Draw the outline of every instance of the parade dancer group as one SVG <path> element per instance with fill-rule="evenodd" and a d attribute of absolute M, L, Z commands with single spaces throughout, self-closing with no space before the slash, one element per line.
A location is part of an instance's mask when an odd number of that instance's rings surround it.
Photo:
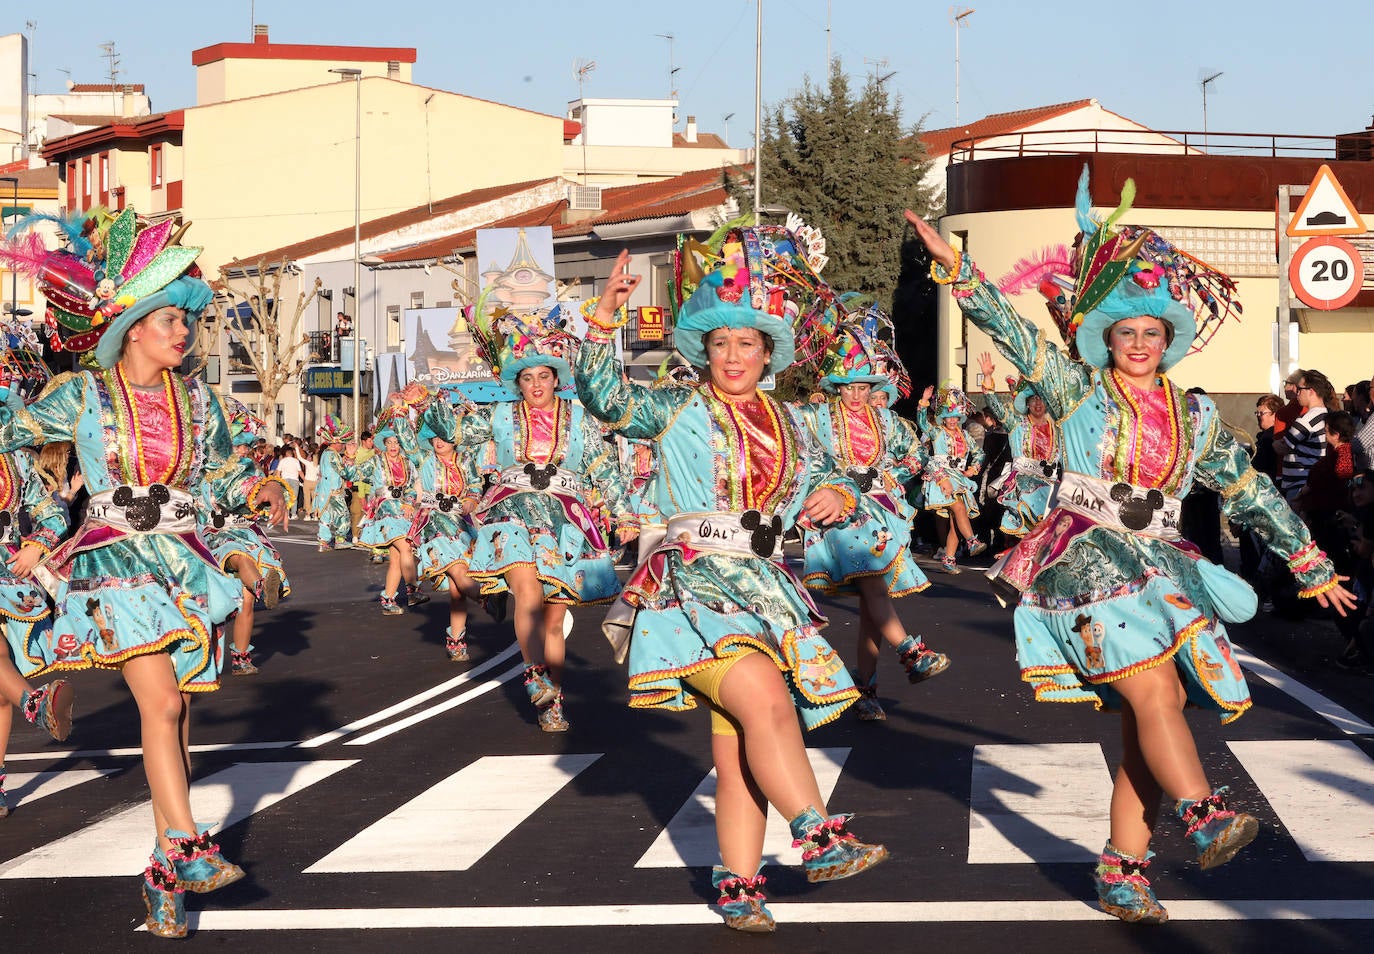
<path fill-rule="evenodd" d="M 773 931 L 760 867 L 768 805 L 786 817 L 810 882 L 852 877 L 885 860 L 886 847 L 861 841 L 822 798 L 802 737 L 854 705 L 861 721 L 884 719 L 875 679 L 880 645 L 891 644 L 913 684 L 945 671 L 951 661 L 901 625 L 892 601 L 930 586 L 911 554 L 911 525 L 918 506 L 942 517 L 943 568 L 956 573 L 960 539 L 970 555 L 986 547 L 973 533 L 981 455 L 961 426 L 972 405 L 958 388 L 928 389 L 916 424 L 876 405 L 874 394 L 910 393 L 885 315 L 826 288 L 813 242 L 780 227 L 723 229 L 714 244 L 680 247 L 672 290 L 676 347 L 701 378 L 642 386 L 629 381 L 611 343 L 640 280 L 622 251 L 600 297 L 583 306 L 587 332 L 579 339 L 558 310 L 488 315 L 480 300 L 471 316 L 482 355 L 517 398 L 479 408 L 412 386 L 393 396 L 377 421 L 375 456 L 358 466 L 351 432 L 326 419 L 318 494 L 320 551 L 350 543 L 347 485 L 370 483 L 357 543 L 389 554 L 380 611 L 393 616 L 428 599 L 420 585 L 449 591 L 448 658 L 467 660 L 466 611 L 475 600 L 500 620 L 509 595 L 528 694 L 541 730 L 563 732 L 567 609 L 611 603 L 603 628 L 627 674 L 631 708 L 709 709 L 721 864 L 711 873 L 724 923 L 740 931 Z M 1036 698 L 1120 710 L 1124 753 L 1110 807 L 1112 832 L 1095 873 L 1100 907 L 1128 921 L 1166 919 L 1145 873 L 1159 799 L 1167 794 L 1206 868 L 1224 863 L 1257 834 L 1257 824 L 1208 783 L 1181 710 L 1188 702 L 1236 719 L 1251 703 L 1223 625 L 1254 613 L 1253 592 L 1177 535 L 1177 503 L 1196 480 L 1221 492 L 1228 516 L 1258 531 L 1321 603 L 1344 612 L 1352 598 L 1265 478 L 1257 478 L 1205 397 L 1182 394 L 1164 374 L 1194 342 L 1189 295 L 1228 295 L 1229 281 L 1181 255 L 1156 234 L 1093 218 L 1083 182 L 1077 211 L 1082 236 L 1073 272 L 1050 283 L 1062 312 L 1063 350 L 1012 311 L 1001 291 L 921 219 L 907 216 L 933 258 L 932 273 L 1021 375 L 1013 412 L 991 397 L 993 412 L 1014 421 L 1012 470 L 999 491 L 1015 546 L 995 563 L 995 592 L 1014 600 L 1018 663 Z M 188 729 L 191 694 L 219 688 L 227 620 L 234 615 L 231 672 L 251 674 L 252 604 L 288 593 L 286 573 L 255 519 L 284 523 L 291 494 L 234 452 L 260 429 L 253 416 L 175 373 L 210 291 L 165 224 L 141 229 L 130 211 L 66 225 L 69 248 L 49 253 L 35 240 L 10 241 L 4 255 L 44 281 L 55 345 L 89 354 L 93 369 L 55 378 L 27 407 L 14 387 L 0 413 L 0 519 L 12 557 L 0 582 L 10 659 L 0 661 L 0 695 L 61 740 L 71 729 L 72 689 L 61 679 L 33 689 L 29 677 L 91 666 L 120 670 L 139 708 L 157 838 L 143 882 L 150 932 L 172 938 L 186 934 L 183 891 L 210 891 L 244 877 L 190 814 Z M 93 498 L 85 522 L 68 540 L 21 448 L 72 440 Z M 858 641 L 852 669 L 826 639 L 813 593 L 859 597 Z M 797 365 L 816 375 L 825 403 L 788 405 L 758 389 L 762 378 Z M 623 584 L 614 571 L 617 550 L 638 537 L 638 564 Z M 783 557 L 783 538 L 795 528 L 804 547 L 800 574 Z M 16 510 L 27 506 L 34 531 L 18 539 Z M 986 392 L 996 365 L 980 358 Z M 634 447 L 624 467 L 616 442 Z"/>

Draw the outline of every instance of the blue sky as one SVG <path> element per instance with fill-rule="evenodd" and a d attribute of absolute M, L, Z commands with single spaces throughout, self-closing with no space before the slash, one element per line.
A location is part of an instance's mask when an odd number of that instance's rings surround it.
<path fill-rule="evenodd" d="M 587 97 L 665 97 L 669 89 L 669 42 L 656 34 L 672 34 L 680 117 L 695 114 L 702 130 L 728 134 L 732 146 L 751 142 L 754 89 L 755 0 L 661 4 L 598 0 L 504 0 L 495 4 L 426 0 L 218 0 L 197 4 L 161 0 L 121 3 L 68 0 L 55 6 L 33 0 L 5 0 L 0 33 L 26 32 L 26 20 L 37 21 L 30 50 L 40 92 L 59 92 L 69 76 L 77 82 L 109 82 L 100 44 L 113 39 L 121 60 L 119 81 L 144 83 L 157 111 L 194 105 L 193 49 L 222 42 L 246 42 L 253 21 L 269 25 L 273 42 L 415 47 L 415 82 L 561 116 L 578 91 L 572 68 L 576 59 L 596 61 L 584 87 Z M 1202 129 L 1201 77 L 1219 71 L 1224 74 L 1207 88 L 1210 131 L 1328 135 L 1365 128 L 1374 112 L 1374 60 L 1366 50 L 1374 18 L 1368 0 L 1329 0 L 1301 5 L 1267 0 L 1202 0 L 1132 4 L 1010 0 L 970 0 L 958 9 L 976 8 L 960 33 L 960 118 L 964 123 L 991 113 L 1096 96 L 1107 108 L 1160 130 Z M 892 73 L 888 87 L 901 95 L 907 120 L 926 115 L 927 129 L 954 125 L 954 29 L 945 0 L 764 0 L 764 102 L 774 103 L 825 71 L 828 5 L 831 49 L 849 74 Z"/>

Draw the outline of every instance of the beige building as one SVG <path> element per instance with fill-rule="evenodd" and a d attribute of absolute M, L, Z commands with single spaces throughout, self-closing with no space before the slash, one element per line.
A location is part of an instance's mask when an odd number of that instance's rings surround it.
<path fill-rule="evenodd" d="M 1021 155 L 972 148 L 956 151 L 948 170 L 948 206 L 940 231 L 970 254 L 993 282 L 1025 255 L 1052 245 L 1070 245 L 1077 230 L 1073 209 L 1077 180 L 1085 164 L 1090 170 L 1095 207 L 1106 212 L 1117 205 L 1122 184 L 1131 177 L 1138 188 L 1134 207 L 1122 222 L 1151 227 L 1236 280 L 1244 314 L 1222 324 L 1209 346 L 1180 363 L 1172 377 L 1183 387 L 1199 386 L 1214 394 L 1233 395 L 1228 409 L 1234 422 L 1246 398 L 1278 389 L 1283 376 L 1298 367 L 1322 370 L 1339 388 L 1374 374 L 1374 294 L 1367 260 L 1362 291 L 1347 308 L 1326 313 L 1290 299 L 1292 323 L 1284 335 L 1279 332 L 1280 265 L 1276 260 L 1276 207 L 1280 185 L 1307 186 L 1326 157 L 1355 206 L 1374 223 L 1374 162 L 1334 160 L 1358 152 L 1353 145 L 1374 135 L 1368 131 L 1350 136 L 1279 143 L 1267 137 L 1226 143 L 1226 151 L 1200 152 L 1201 136 L 1151 151 L 1115 152 L 1095 149 L 1092 135 L 1075 145 L 1060 138 L 1053 147 Z M 938 375 L 975 391 L 978 353 L 995 349 L 989 338 L 965 321 L 947 294 L 939 294 Z M 1043 327 L 1052 342 L 1060 340 L 1040 296 L 1032 291 L 1012 299 L 1019 312 Z M 1374 237 L 1367 233 L 1354 241 L 1368 252 L 1374 250 Z M 999 360 L 998 378 L 1015 371 Z"/>
<path fill-rule="evenodd" d="M 700 131 L 695 116 L 687 116 L 683 132 L 675 132 L 676 100 L 663 100 L 585 98 L 568 103 L 563 154 L 563 176 L 582 185 L 597 186 L 626 185 L 669 178 L 693 171 L 741 166 L 752 161 L 752 149 L 733 149 L 718 135 Z"/>

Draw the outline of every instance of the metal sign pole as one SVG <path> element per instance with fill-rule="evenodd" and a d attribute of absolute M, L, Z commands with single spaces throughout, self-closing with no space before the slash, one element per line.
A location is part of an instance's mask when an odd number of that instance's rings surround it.
<path fill-rule="evenodd" d="M 1275 376 L 1276 393 L 1282 393 L 1282 382 L 1296 368 L 1299 358 L 1296 347 L 1290 348 L 1292 320 L 1291 298 L 1292 290 L 1289 279 L 1289 265 L 1292 259 L 1293 243 L 1287 232 L 1287 224 L 1291 214 L 1290 201 L 1292 197 L 1306 195 L 1307 185 L 1279 185 L 1278 190 L 1278 207 L 1275 225 L 1278 245 L 1278 302 L 1276 314 Z"/>

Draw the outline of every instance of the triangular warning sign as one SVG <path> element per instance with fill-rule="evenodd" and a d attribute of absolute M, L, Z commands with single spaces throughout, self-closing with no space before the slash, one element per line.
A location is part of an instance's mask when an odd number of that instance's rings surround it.
<path fill-rule="evenodd" d="M 1308 188 L 1286 230 L 1288 236 L 1293 237 L 1360 234 L 1366 231 L 1364 221 L 1328 166 L 1323 163 Z"/>

